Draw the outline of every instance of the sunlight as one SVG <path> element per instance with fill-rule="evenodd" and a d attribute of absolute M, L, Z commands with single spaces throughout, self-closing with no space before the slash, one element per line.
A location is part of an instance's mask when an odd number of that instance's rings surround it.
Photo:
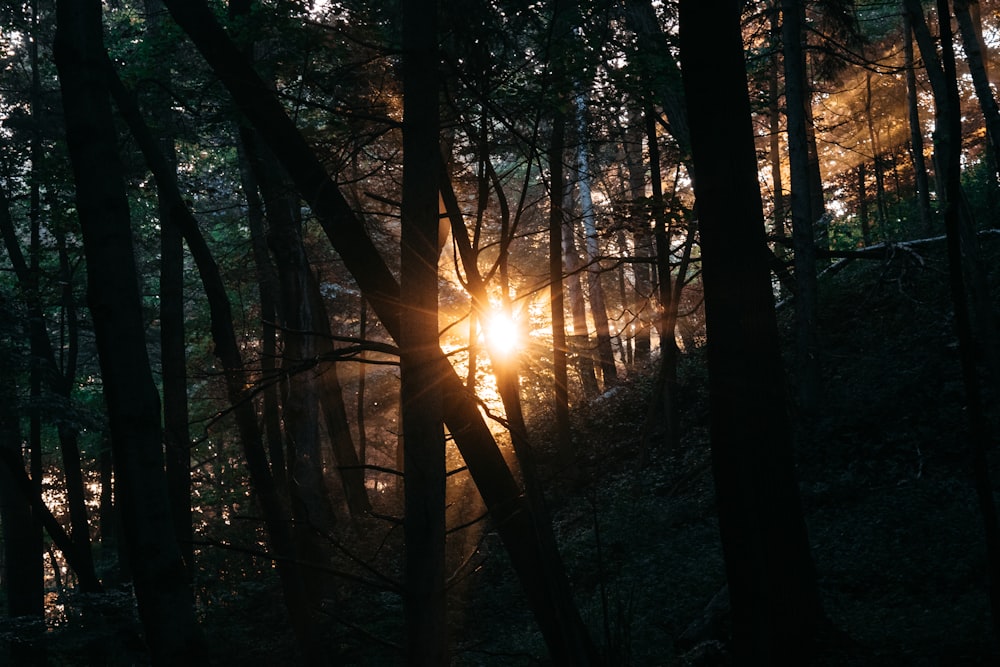
<path fill-rule="evenodd" d="M 485 324 L 484 329 L 486 340 L 491 352 L 504 356 L 512 355 L 521 345 L 521 335 L 517 321 L 503 312 L 495 311 Z"/>

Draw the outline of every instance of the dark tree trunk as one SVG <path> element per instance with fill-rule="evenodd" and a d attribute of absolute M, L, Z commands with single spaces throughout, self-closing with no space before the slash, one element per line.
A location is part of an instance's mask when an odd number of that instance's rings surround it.
<path fill-rule="evenodd" d="M 670 260 L 670 231 L 667 226 L 665 204 L 663 196 L 659 149 L 654 120 L 651 110 L 646 111 L 646 127 L 653 195 L 652 205 L 655 228 L 656 266 L 660 315 L 658 327 L 660 334 L 661 365 L 657 385 L 661 400 L 666 428 L 666 441 L 670 447 L 677 445 L 680 439 L 677 369 L 678 351 L 675 335 L 678 304 L 673 295 Z"/>
<path fill-rule="evenodd" d="M 184 256 L 183 239 L 176 225 L 169 220 L 171 206 L 161 199 L 158 204 L 161 237 L 160 278 L 160 335 L 163 402 L 164 447 L 168 488 L 174 523 L 174 532 L 186 564 L 191 571 L 194 563 L 191 493 L 191 444 L 187 397 L 186 346 L 184 319 Z M 171 89 L 171 76 L 167 58 L 153 59 L 154 77 L 163 87 L 155 87 L 150 104 L 153 115 L 152 124 L 159 138 L 161 152 L 172 169 L 176 169 L 176 155 L 169 96 L 160 92 Z M 159 0 L 145 0 L 149 39 L 155 42 L 162 40 L 163 5 Z"/>
<path fill-rule="evenodd" d="M 3 529 L 4 565 L 4 587 L 6 592 L 7 612 L 10 617 L 31 616 L 41 618 L 43 614 L 43 571 L 41 553 L 34 536 L 41 531 L 40 523 L 34 519 L 30 501 L 18 489 L 12 473 L 6 465 L 0 464 L 0 525 Z M 22 435 L 16 408 L 17 404 L 16 385 L 11 377 L 7 377 L 0 385 L 0 446 L 23 471 Z M 15 368 L 14 351 L 0 348 L 5 368 Z"/>
<path fill-rule="evenodd" d="M 780 239 L 787 237 L 785 224 L 786 210 L 780 145 L 781 129 L 781 94 L 780 89 L 781 61 L 781 51 L 775 48 L 771 57 L 771 69 L 769 78 L 768 115 L 770 135 L 769 140 L 769 158 L 772 172 L 773 204 L 774 235 Z M 780 0 L 773 0 L 773 6 L 769 8 L 770 24 L 773 35 L 778 36 L 780 29 Z"/>
<path fill-rule="evenodd" d="M 624 144 L 629 192 L 630 217 L 629 226 L 633 240 L 634 254 L 637 259 L 653 258 L 654 252 L 649 223 L 648 207 L 645 203 L 645 194 L 647 169 L 642 156 L 642 145 L 645 134 L 642 116 L 630 122 Z M 634 363 L 639 368 L 649 363 L 651 350 L 651 314 L 652 292 L 651 265 L 644 261 L 639 261 L 632 264 L 634 278 L 633 315 L 635 328 L 634 335 Z"/>
<path fill-rule="evenodd" d="M 786 413 L 774 408 L 785 403 L 779 342 L 769 270 L 763 250 L 766 242 L 740 28 L 740 2 L 714 3 L 682 0 L 680 6 L 680 47 L 691 129 L 693 155 L 698 175 L 695 186 L 698 204 L 707 323 L 712 457 L 720 530 L 732 606 L 734 664 L 752 665 L 808 664 L 823 613 L 793 470 L 791 429 Z M 710 78 L 714 86 L 702 85 Z"/>
<path fill-rule="evenodd" d="M 405 544 L 404 593 L 408 665 L 442 665 L 447 663 L 447 625 L 445 613 L 445 502 L 446 475 L 441 380 L 433 352 L 439 349 L 438 322 L 438 241 L 439 221 L 438 180 L 436 170 L 427 168 L 440 160 L 438 90 L 437 0 L 403 0 L 403 170 L 401 244 L 400 378 L 404 451 Z"/>
<path fill-rule="evenodd" d="M 924 139 L 920 120 L 913 48 L 913 35 L 910 13 L 903 11 L 904 66 L 906 73 L 908 120 L 910 135 L 909 151 L 913 165 L 919 214 L 923 233 L 928 234 L 933 233 L 933 222 L 930 198 L 929 178 L 924 153 Z"/>
<path fill-rule="evenodd" d="M 861 228 L 863 245 L 867 246 L 871 245 L 871 241 L 870 222 L 868 214 L 867 187 L 867 163 L 862 160 L 858 165 L 856 170 L 857 176 L 858 219 Z"/>
<path fill-rule="evenodd" d="M 565 183 L 563 168 L 565 118 L 563 112 L 557 112 L 553 125 L 548 154 L 550 184 L 549 189 L 549 260 L 550 306 L 552 326 L 554 401 L 555 423 L 558 451 L 568 461 L 571 457 L 571 443 L 569 409 L 566 326 L 565 321 L 563 259 L 562 243 L 564 222 L 563 204 Z"/>
<path fill-rule="evenodd" d="M 261 408 L 264 432 L 266 439 L 271 471 L 277 491 L 284 498 L 288 497 L 288 477 L 281 421 L 279 396 L 280 376 L 277 365 L 278 295 L 278 279 L 267 248 L 265 210 L 258 191 L 257 180 L 250 166 L 250 161 L 258 158 L 248 156 L 254 143 L 253 132 L 250 128 L 240 127 L 238 146 L 240 161 L 241 184 L 247 200 L 248 210 L 247 221 L 250 232 L 252 250 L 257 276 L 261 323 Z"/>
<path fill-rule="evenodd" d="M 175 540 L 163 464 L 160 405 L 145 346 L 145 332 L 132 245 L 128 202 L 107 89 L 100 2 L 57 2 L 57 28 L 54 52 L 66 118 L 66 135 L 76 186 L 76 199 L 88 268 L 88 302 L 92 315 L 109 422 L 125 539 L 132 563 L 135 591 L 141 618 L 154 663 L 167 664 L 195 660 L 200 648 L 193 606 L 193 597 L 180 551 Z"/>
<path fill-rule="evenodd" d="M 804 12 L 802 0 L 782 0 L 782 36 L 784 47 L 784 60 L 789 153 L 791 184 L 791 205 L 796 291 L 795 314 L 797 402 L 799 411 L 799 422 L 807 431 L 815 420 L 819 406 L 821 385 L 818 358 L 817 325 L 818 291 L 816 272 L 816 254 L 814 225 L 817 220 L 811 200 L 810 166 L 807 105 L 809 101 L 802 44 L 802 20 Z"/>

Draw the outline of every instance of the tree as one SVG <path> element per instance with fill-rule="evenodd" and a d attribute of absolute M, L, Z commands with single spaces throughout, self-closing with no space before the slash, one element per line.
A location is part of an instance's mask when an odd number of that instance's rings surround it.
<path fill-rule="evenodd" d="M 763 252 L 754 250 L 765 245 L 763 209 L 760 197 L 739 19 L 741 3 L 710 4 L 684 0 L 680 4 L 681 59 L 695 165 L 707 322 L 711 450 L 720 529 L 733 615 L 733 649 L 737 664 L 807 664 L 820 625 L 822 609 L 793 470 L 791 430 L 787 414 L 774 407 L 783 405 L 784 384 L 776 369 L 781 367 L 778 333 L 768 269 Z M 701 85 L 710 76 L 717 85 Z"/>
<path fill-rule="evenodd" d="M 100 2 L 61 0 L 57 5 L 57 29 L 54 50 L 66 119 L 66 134 L 76 186 L 76 197 L 88 268 L 88 303 L 93 320 L 108 414 L 124 534 L 133 570 L 137 603 L 154 663 L 168 664 L 195 659 L 200 647 L 191 589 L 174 535 L 163 464 L 160 404 L 147 355 L 130 225 L 130 217 L 107 85 Z"/>
<path fill-rule="evenodd" d="M 816 417 L 820 395 L 820 381 L 817 334 L 818 287 L 816 277 L 816 255 L 814 226 L 817 220 L 811 198 L 811 184 L 807 113 L 809 99 L 802 44 L 804 4 L 801 0 L 782 0 L 782 36 L 783 40 L 787 123 L 791 185 L 792 232 L 794 251 L 796 294 L 796 322 L 797 388 L 798 406 L 802 413 L 801 423 L 811 423 Z"/>
<path fill-rule="evenodd" d="M 404 465 L 405 514 L 404 523 L 406 557 L 404 606 L 407 631 L 407 654 L 410 665 L 444 664 L 448 661 L 445 608 L 445 459 L 442 398 L 440 370 L 433 362 L 433 352 L 439 349 L 438 324 L 438 174 L 431 166 L 439 160 L 437 0 L 406 0 L 403 5 L 403 170 L 400 289 L 401 302 L 399 339 Z"/>

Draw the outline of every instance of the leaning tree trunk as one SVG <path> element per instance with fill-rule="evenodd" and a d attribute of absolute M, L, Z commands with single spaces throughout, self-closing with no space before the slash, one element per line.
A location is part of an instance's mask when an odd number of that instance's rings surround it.
<path fill-rule="evenodd" d="M 54 49 L 66 119 L 66 138 L 76 186 L 76 199 L 88 270 L 88 302 L 92 315 L 105 399 L 107 405 L 116 476 L 116 490 L 121 499 L 123 530 L 130 557 L 139 612 L 154 663 L 174 664 L 195 659 L 200 649 L 191 590 L 181 554 L 175 539 L 163 465 L 160 403 L 145 346 L 145 325 L 142 314 L 123 167 L 119 156 L 106 79 L 100 2 L 61 0 L 57 3 L 57 28 Z"/>
<path fill-rule="evenodd" d="M 690 118 L 693 157 L 698 175 L 695 185 L 700 226 L 707 326 L 711 449 L 721 537 L 732 606 L 733 651 L 736 664 L 778 665 L 807 664 L 823 613 L 794 474 L 790 423 L 784 411 L 774 409 L 784 403 L 779 337 L 765 249 L 766 241 L 740 26 L 740 2 L 714 3 L 682 0 L 680 6 L 680 49 Z"/>

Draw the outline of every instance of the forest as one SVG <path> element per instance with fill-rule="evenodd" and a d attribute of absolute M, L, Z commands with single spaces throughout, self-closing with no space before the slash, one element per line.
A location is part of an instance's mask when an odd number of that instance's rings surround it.
<path fill-rule="evenodd" d="M 994 82 L 1000 67 L 1000 2 L 978 0 L 496 0 L 492 2 L 307 0 L 21 0 L 0 6 L 0 665 L 1000 665 L 1000 520 L 997 516 L 1000 412 L 1000 223 L 1000 114 Z"/>

